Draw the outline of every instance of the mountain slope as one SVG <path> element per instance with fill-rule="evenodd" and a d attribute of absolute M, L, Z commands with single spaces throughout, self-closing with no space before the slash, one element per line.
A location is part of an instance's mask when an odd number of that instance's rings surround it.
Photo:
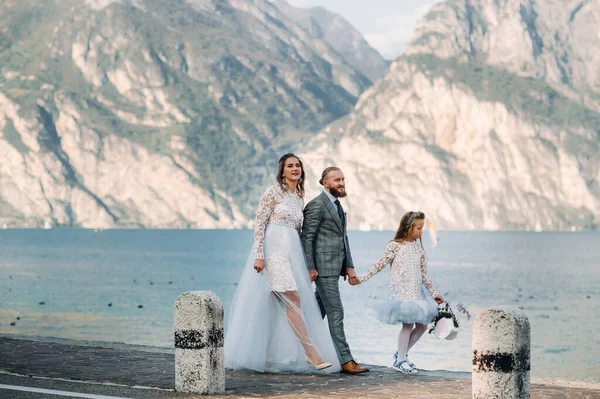
<path fill-rule="evenodd" d="M 257 199 L 270 181 L 278 156 L 292 149 L 301 153 L 308 170 L 308 197 L 318 193 L 317 177 L 324 166 L 337 163 L 346 172 L 349 195 L 346 207 L 351 228 L 393 229 L 404 211 L 419 208 L 434 218 L 440 229 L 597 229 L 600 212 L 600 56 L 596 22 L 600 17 L 600 3 L 591 1 L 527 0 L 450 0 L 434 6 L 418 26 L 414 40 L 380 80 L 367 89 L 370 80 L 327 44 L 268 1 L 204 0 L 166 2 L 125 0 L 43 1 L 2 1 L 0 8 L 0 222 L 15 226 L 42 226 L 47 219 L 56 225 L 92 227 L 176 227 L 225 228 L 251 225 Z"/>
<path fill-rule="evenodd" d="M 344 18 L 321 7 L 302 8 L 294 7 L 284 0 L 274 0 L 273 3 L 283 12 L 290 17 L 314 36 L 329 44 L 351 65 L 373 81 L 379 79 L 388 69 L 390 62 L 384 59 L 379 52 L 369 45 L 359 32 Z"/>
<path fill-rule="evenodd" d="M 435 5 L 420 23 L 413 41 L 384 77 L 364 93 L 350 115 L 335 122 L 315 138 L 305 160 L 315 176 L 326 164 L 334 163 L 342 167 L 348 177 L 350 226 L 370 224 L 371 228 L 395 228 L 400 216 L 409 209 L 421 209 L 435 219 L 441 228 L 462 229 L 598 229 L 600 215 L 600 55 L 589 49 L 600 48 L 600 38 L 595 27 L 600 14 L 600 3 L 588 1 L 470 0 L 451 0 Z"/>
<path fill-rule="evenodd" d="M 160 1 L 75 0 L 5 1 L 0 6 L 0 149 L 4 155 L 0 167 L 0 206 L 3 222 L 39 227 L 47 219 L 58 225 L 93 227 L 128 226 L 179 227 L 226 227 L 243 225 L 254 214 L 254 204 L 279 153 L 350 111 L 370 80 L 346 63 L 331 47 L 311 35 L 267 1 L 218 0 Z"/>

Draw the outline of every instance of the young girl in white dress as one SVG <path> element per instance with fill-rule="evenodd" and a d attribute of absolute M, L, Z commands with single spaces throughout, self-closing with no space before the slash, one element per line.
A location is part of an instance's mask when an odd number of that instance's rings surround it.
<path fill-rule="evenodd" d="M 226 368 L 244 369 L 262 372 L 308 372 L 310 367 L 331 372 L 340 372 L 340 366 L 329 330 L 323 320 L 311 285 L 299 234 L 303 221 L 304 193 L 303 182 L 305 174 L 300 159 L 293 154 L 285 154 L 279 161 L 277 184 L 267 188 L 260 201 L 256 216 L 254 244 L 231 305 L 224 346 Z"/>
<path fill-rule="evenodd" d="M 392 367 L 398 371 L 409 374 L 417 373 L 417 369 L 413 363 L 408 360 L 408 353 L 427 329 L 427 324 L 432 322 L 437 313 L 437 307 L 431 297 L 438 303 L 443 303 L 443 298 L 435 289 L 428 275 L 426 258 L 421 238 L 425 216 L 422 212 L 407 212 L 402 218 L 398 229 L 393 240 L 387 245 L 384 255 L 370 267 L 367 273 L 354 279 L 351 284 L 356 285 L 366 281 L 389 265 L 391 265 L 391 277 L 389 299 L 377 308 L 377 317 L 381 322 L 389 324 L 401 324 L 402 328 L 398 337 L 398 351 L 395 355 L 395 360 Z"/>

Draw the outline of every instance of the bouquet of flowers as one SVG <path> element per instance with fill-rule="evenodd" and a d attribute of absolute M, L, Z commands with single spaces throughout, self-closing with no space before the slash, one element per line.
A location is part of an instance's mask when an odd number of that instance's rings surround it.
<path fill-rule="evenodd" d="M 444 302 L 438 305 L 438 312 L 433 321 L 429 333 L 434 335 L 439 339 L 454 340 L 458 334 L 458 330 L 460 326 L 459 322 L 448 302 Z M 470 315 L 466 308 L 459 303 L 458 308 L 460 312 L 466 315 L 468 319 L 470 319 Z"/>

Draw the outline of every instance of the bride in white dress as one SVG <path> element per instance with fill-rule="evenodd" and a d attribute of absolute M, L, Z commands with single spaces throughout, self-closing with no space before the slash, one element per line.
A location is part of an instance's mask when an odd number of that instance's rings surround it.
<path fill-rule="evenodd" d="M 279 161 L 277 180 L 278 184 L 268 187 L 262 197 L 257 211 L 254 244 L 231 304 L 225 340 L 225 366 L 232 369 L 251 370 L 262 372 L 308 372 L 312 368 L 329 372 L 340 372 L 340 364 L 327 326 L 322 319 L 311 284 L 299 235 L 303 219 L 304 196 L 303 181 L 305 176 L 301 161 L 294 154 L 285 154 Z"/>

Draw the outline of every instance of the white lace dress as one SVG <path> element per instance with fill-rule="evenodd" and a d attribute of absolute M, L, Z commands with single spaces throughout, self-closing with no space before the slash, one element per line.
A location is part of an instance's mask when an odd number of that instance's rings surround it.
<path fill-rule="evenodd" d="M 278 292 L 297 291 L 297 286 L 292 271 L 290 252 L 292 248 L 290 244 L 288 234 L 297 235 L 300 231 L 303 220 L 303 211 L 304 203 L 302 197 L 278 186 L 271 186 L 266 191 L 260 201 L 256 216 L 255 237 L 255 259 L 265 259 L 265 276 L 271 289 Z M 268 242 L 265 250 L 265 240 Z"/>
<path fill-rule="evenodd" d="M 369 269 L 365 275 L 359 277 L 361 283 L 366 281 L 389 265 L 391 265 L 391 276 L 389 299 L 377 307 L 377 316 L 379 320 L 387 324 L 414 323 L 427 324 L 431 322 L 437 313 L 437 306 L 433 298 L 438 295 L 430 278 L 427 271 L 427 265 L 425 253 L 420 242 L 416 241 L 399 243 L 392 241 L 387 245 L 384 255 L 375 263 Z"/>
<path fill-rule="evenodd" d="M 309 372 L 305 358 L 305 352 L 302 343 L 316 347 L 324 360 L 334 365 L 324 372 L 331 373 L 339 372 L 341 368 L 327 325 L 322 318 L 309 277 L 299 233 L 303 219 L 303 198 L 280 186 L 275 185 L 268 188 L 262 196 L 257 210 L 254 243 L 230 307 L 224 346 L 226 367 L 235 370 L 252 370 L 260 372 Z M 306 328 L 293 330 L 288 319 L 288 310 L 297 311 L 304 321 Z M 256 273 L 253 266 L 256 259 L 265 259 L 265 267 L 261 273 Z M 299 297 L 299 307 L 294 304 L 290 297 Z"/>

